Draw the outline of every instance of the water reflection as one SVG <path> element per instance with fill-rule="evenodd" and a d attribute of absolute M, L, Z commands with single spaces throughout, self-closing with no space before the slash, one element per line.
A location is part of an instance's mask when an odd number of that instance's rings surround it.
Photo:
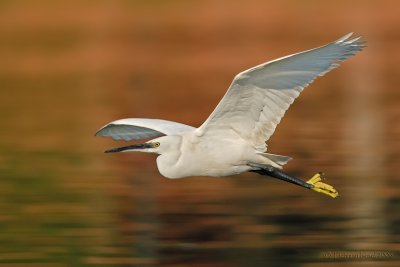
<path fill-rule="evenodd" d="M 398 16 L 395 1 L 365 2 L 361 13 L 359 5 L 321 2 L 306 6 L 283 0 L 278 4 L 258 2 L 248 5 L 176 1 L 161 3 L 119 1 L 83 4 L 60 1 L 55 4 L 32 5 L 25 1 L 3 1 L 0 19 L 0 56 L 0 111 L 3 126 L 0 135 L 0 266 L 335 266 L 340 265 L 357 266 L 399 266 L 400 205 L 399 172 L 399 93 L 396 87 L 398 74 L 397 33 Z M 269 145 L 272 152 L 295 157 L 286 170 L 305 179 L 317 171 L 324 171 L 342 196 L 335 200 L 282 182 L 250 174 L 221 179 L 200 177 L 184 180 L 168 180 L 158 175 L 152 155 L 105 155 L 100 152 L 116 143 L 92 137 L 97 128 L 111 120 L 124 117 L 160 117 L 198 126 L 213 109 L 235 73 L 264 59 L 280 56 L 326 42 L 348 32 L 350 28 L 366 35 L 370 45 L 364 52 L 305 91 L 282 121 Z M 302 15 L 306 7 L 325 15 L 318 18 Z M 379 25 L 379 29 L 363 26 L 368 25 Z M 320 29 L 309 25 L 325 25 Z"/>

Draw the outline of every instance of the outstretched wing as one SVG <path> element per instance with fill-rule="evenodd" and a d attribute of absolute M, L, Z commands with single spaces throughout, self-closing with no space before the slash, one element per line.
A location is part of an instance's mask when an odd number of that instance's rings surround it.
<path fill-rule="evenodd" d="M 179 123 L 165 120 L 155 119 L 130 118 L 128 119 L 123 119 L 111 122 L 100 129 L 96 134 L 96 136 L 103 136 L 110 137 L 115 140 L 123 140 L 127 141 L 136 140 L 174 134 L 187 131 L 195 130 L 194 127 Z"/>
<path fill-rule="evenodd" d="M 303 90 L 307 86 L 317 77 L 323 75 L 339 65 L 338 63 L 354 55 L 365 47 L 363 41 L 358 41 L 361 37 L 350 39 L 352 32 L 336 41 L 321 47 L 284 57 L 256 66 L 238 74 L 234 79 L 230 87 L 218 105 L 206 121 L 198 128 L 196 133 L 200 136 L 217 131 L 223 131 L 225 135 L 234 132 L 250 142 L 262 151 L 266 149 L 265 142 L 270 138 L 285 112 Z"/>

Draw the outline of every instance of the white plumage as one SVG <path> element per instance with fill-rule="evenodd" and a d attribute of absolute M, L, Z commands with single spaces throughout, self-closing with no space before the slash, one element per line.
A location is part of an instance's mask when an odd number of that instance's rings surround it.
<path fill-rule="evenodd" d="M 257 166 L 271 166 L 279 169 L 290 159 L 289 157 L 265 153 L 267 148 L 265 142 L 271 137 L 285 112 L 302 91 L 316 78 L 337 67 L 339 63 L 354 55 L 365 47 L 363 41 L 359 41 L 360 37 L 350 39 L 351 33 L 336 41 L 321 47 L 284 57 L 256 66 L 240 73 L 236 76 L 225 95 L 207 120 L 198 128 L 170 121 L 150 119 L 125 119 L 112 122 L 99 130 L 96 135 L 101 136 L 108 136 L 116 140 L 122 139 L 126 141 L 158 137 L 143 144 L 138 144 L 110 150 L 106 152 L 135 151 L 158 153 L 157 163 L 160 173 L 169 178 L 178 178 L 190 176 L 223 176 L 236 174 L 257 169 Z"/>

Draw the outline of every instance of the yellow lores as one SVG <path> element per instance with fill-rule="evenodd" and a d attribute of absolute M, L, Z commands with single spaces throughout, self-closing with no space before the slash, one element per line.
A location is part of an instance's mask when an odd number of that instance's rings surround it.
<path fill-rule="evenodd" d="M 128 141 L 155 138 L 144 143 L 131 145 L 107 150 L 106 152 L 145 152 L 158 154 L 157 161 L 158 170 L 163 176 L 173 179 L 194 176 L 212 176 L 217 177 L 235 175 L 246 172 L 253 172 L 285 181 L 335 198 L 339 195 L 333 187 L 321 181 L 321 174 L 316 174 L 308 182 L 290 175 L 282 171 L 283 167 L 292 158 L 267 152 L 267 142 L 273 134 L 277 126 L 290 106 L 303 90 L 318 77 L 339 66 L 340 63 L 358 53 L 365 47 L 359 37 L 351 37 L 351 33 L 335 41 L 323 46 L 270 61 L 251 68 L 236 75 L 226 93 L 215 109 L 201 126 L 197 128 L 179 123 L 165 120 L 136 118 L 117 120 L 106 125 L 97 132 L 96 136 L 106 136 L 114 139 Z"/>

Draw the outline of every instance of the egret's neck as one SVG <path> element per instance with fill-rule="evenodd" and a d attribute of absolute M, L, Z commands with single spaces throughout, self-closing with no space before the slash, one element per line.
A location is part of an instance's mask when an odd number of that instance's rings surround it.
<path fill-rule="evenodd" d="M 165 153 L 162 154 L 157 157 L 157 165 L 160 173 L 164 176 L 168 178 L 180 178 L 177 176 L 179 176 L 176 172 L 176 167 L 180 157 L 181 153 L 179 150 L 175 150 L 177 151 L 172 151 Z"/>
<path fill-rule="evenodd" d="M 157 157 L 157 165 L 160 172 L 163 176 L 170 178 L 177 178 L 176 169 L 177 164 L 181 157 L 182 151 L 181 152 L 182 147 L 183 137 L 179 135 L 175 135 L 171 136 L 165 136 L 158 139 L 161 144 L 157 153 L 161 154 Z"/>

